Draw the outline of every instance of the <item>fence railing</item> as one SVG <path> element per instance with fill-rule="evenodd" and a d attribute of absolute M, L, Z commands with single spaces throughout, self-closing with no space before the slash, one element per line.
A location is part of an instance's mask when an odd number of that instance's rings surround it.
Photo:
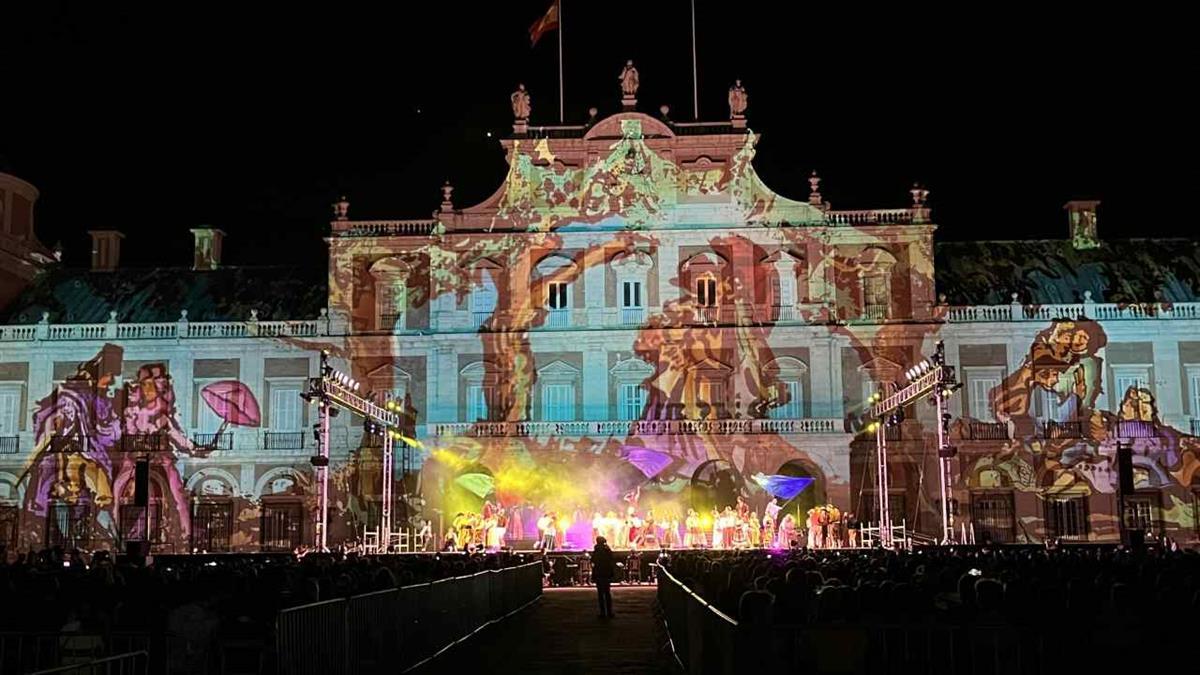
<path fill-rule="evenodd" d="M 657 598 L 662 611 L 675 655 L 686 673 L 724 674 L 738 673 L 744 664 L 737 660 L 738 622 L 715 608 L 673 576 L 668 570 L 660 566 L 657 575 Z"/>
<path fill-rule="evenodd" d="M 485 625 L 503 618 L 540 597 L 542 590 L 542 565 L 540 561 L 496 570 L 489 570 L 470 575 L 312 604 L 281 611 L 277 619 L 276 644 L 280 675 L 336 675 L 344 673 L 396 673 L 431 657 Z"/>
<path fill-rule="evenodd" d="M 156 672 L 165 672 L 169 656 L 169 638 L 157 639 L 144 633 L 46 632 L 1 632 L 0 637 L 0 673 L 73 672 L 107 672 L 87 670 L 87 665 L 98 661 L 124 657 L 131 653 L 145 654 L 156 653 Z M 132 672 L 146 673 L 145 669 Z M 85 668 L 77 671 L 69 668 Z"/>
<path fill-rule="evenodd" d="M 0 455 L 7 454 L 17 454 L 19 451 L 20 441 L 20 437 L 16 435 L 10 436 L 0 436 Z"/>
<path fill-rule="evenodd" d="M 305 432 L 301 431 L 293 432 L 264 432 L 263 445 L 264 450 L 276 451 L 291 450 L 298 450 L 303 449 L 305 436 Z"/>
<path fill-rule="evenodd" d="M 148 675 L 150 662 L 148 651 L 136 651 L 94 660 L 84 663 L 64 666 L 36 671 L 31 675 Z"/>

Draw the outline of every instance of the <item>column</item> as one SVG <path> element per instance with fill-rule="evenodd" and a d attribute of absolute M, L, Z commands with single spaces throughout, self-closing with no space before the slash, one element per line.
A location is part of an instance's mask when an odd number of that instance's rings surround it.
<path fill-rule="evenodd" d="M 596 264 L 585 268 L 582 275 L 584 288 L 584 308 L 586 309 L 587 323 L 588 327 L 595 327 L 603 325 L 604 321 L 605 299 L 605 284 L 607 264 Z"/>
<path fill-rule="evenodd" d="M 648 307 L 648 312 L 661 312 L 661 308 L 680 297 L 680 289 L 671 282 L 679 276 L 679 254 L 678 241 L 673 237 L 664 236 L 658 248 L 655 263 L 658 280 L 658 295 L 659 303 L 657 307 Z"/>
<path fill-rule="evenodd" d="M 598 341 L 589 341 L 583 354 L 583 420 L 606 420 L 610 418 L 608 407 L 608 395 L 609 391 L 608 374 L 608 355 L 605 345 Z"/>
<path fill-rule="evenodd" d="M 264 351 L 259 349 L 260 345 L 258 338 L 251 338 L 240 355 L 239 374 L 239 380 L 249 388 L 260 405 L 261 412 L 265 413 L 265 417 L 269 418 L 270 412 L 266 409 L 269 405 L 269 401 L 265 399 L 264 374 Z M 258 433 L 262 430 L 258 428 L 236 427 L 231 426 L 226 429 L 234 434 L 234 450 L 253 451 L 260 447 Z"/>

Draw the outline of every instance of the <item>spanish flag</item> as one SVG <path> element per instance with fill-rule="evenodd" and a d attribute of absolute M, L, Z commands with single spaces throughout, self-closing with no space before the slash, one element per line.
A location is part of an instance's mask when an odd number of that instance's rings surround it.
<path fill-rule="evenodd" d="M 558 0 L 555 0 L 544 16 L 534 23 L 530 30 L 531 46 L 535 46 L 544 33 L 558 28 L 559 20 L 559 15 Z"/>

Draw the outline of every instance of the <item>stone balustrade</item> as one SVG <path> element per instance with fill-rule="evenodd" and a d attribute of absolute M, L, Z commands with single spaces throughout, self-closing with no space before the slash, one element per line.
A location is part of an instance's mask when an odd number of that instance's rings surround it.
<path fill-rule="evenodd" d="M 333 222 L 333 230 L 336 235 L 347 237 L 423 236 L 427 236 L 435 230 L 438 221 L 434 219 L 421 219 L 419 220 L 388 220 L 352 221 L 346 220 Z"/>
<path fill-rule="evenodd" d="M 746 434 L 826 434 L 843 433 L 842 419 L 828 418 L 805 418 L 801 419 L 755 419 L 591 421 L 527 422 L 432 423 L 428 425 L 430 435 L 441 437 L 463 436 L 486 437 L 599 436 L 719 435 Z"/>
<path fill-rule="evenodd" d="M 1044 323 L 1058 319 L 1076 319 L 1082 317 L 1101 321 L 1124 320 L 1191 319 L 1200 319 L 1200 303 L 1138 303 L 1132 304 L 1084 302 L 1078 303 L 1033 305 L 1017 303 L 999 305 L 944 306 L 945 321 L 952 323 L 1007 322 L 1033 322 Z"/>
<path fill-rule="evenodd" d="M 76 324 L 51 324 L 46 316 L 38 324 L 0 326 L 0 342 L 119 340 L 142 340 L 265 337 L 312 337 L 328 334 L 328 321 L 325 317 L 309 320 L 261 321 L 253 318 L 247 321 L 189 322 L 185 315 L 177 322 L 119 323 L 114 320 L 104 323 Z"/>

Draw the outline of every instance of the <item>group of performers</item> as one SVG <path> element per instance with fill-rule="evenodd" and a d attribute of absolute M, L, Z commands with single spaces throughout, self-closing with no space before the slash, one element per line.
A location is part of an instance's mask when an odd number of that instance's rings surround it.
<path fill-rule="evenodd" d="M 712 509 L 704 514 L 689 508 L 681 521 L 678 511 L 656 515 L 652 507 L 642 514 L 635 504 L 628 505 L 621 514 L 614 510 L 593 513 L 590 523 L 591 541 L 603 536 L 612 548 L 621 550 L 693 548 L 729 549 L 806 547 L 816 549 L 858 546 L 858 532 L 851 516 L 830 505 L 816 506 L 800 520 L 799 514 L 785 513 L 776 499 L 768 503 L 761 518 L 740 495 L 735 505 Z M 523 539 L 520 509 L 502 507 L 489 501 L 484 503 L 481 513 L 459 512 L 445 534 L 442 550 L 495 551 Z M 536 534 L 530 534 L 535 550 L 553 551 L 568 547 L 568 530 L 577 540 L 587 536 L 587 524 L 580 522 L 572 527 L 572 517 L 542 509 L 536 520 Z M 573 545 L 581 546 L 585 542 L 572 540 Z M 576 510 L 575 519 L 582 521 L 581 514 Z"/>
<path fill-rule="evenodd" d="M 457 513 L 445 535 L 441 550 L 451 551 L 460 550 L 471 552 L 486 550 L 493 551 L 499 550 L 504 546 L 510 522 L 517 524 L 519 530 L 519 518 L 513 517 L 511 511 L 486 500 L 481 513 L 467 512 Z"/>

